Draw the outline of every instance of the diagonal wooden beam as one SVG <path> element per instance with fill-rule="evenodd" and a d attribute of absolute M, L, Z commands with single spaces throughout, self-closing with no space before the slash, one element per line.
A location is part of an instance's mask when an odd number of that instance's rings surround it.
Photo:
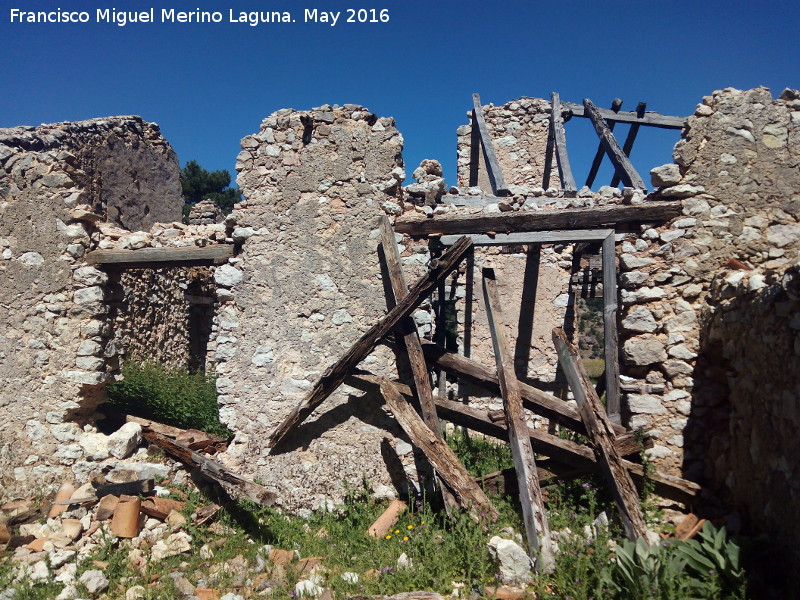
<path fill-rule="evenodd" d="M 623 152 L 604 119 L 601 117 L 599 111 L 589 98 L 583 100 L 586 114 L 591 120 L 597 134 L 617 172 L 621 175 L 622 179 L 626 186 L 632 187 L 645 190 L 646 186 L 628 158 Z"/>
<path fill-rule="evenodd" d="M 490 269 L 483 269 L 483 292 L 487 318 L 492 338 L 502 398 L 504 402 L 505 418 L 519 487 L 520 499 L 530 553 L 538 572 L 549 572 L 554 568 L 555 560 L 553 555 L 549 527 L 539 484 L 534 454 L 527 431 L 527 426 L 518 381 L 515 374 L 513 360 L 509 347 L 494 270 Z"/>
<path fill-rule="evenodd" d="M 605 150 L 601 142 L 597 150 L 584 186 L 591 187 L 593 184 L 595 179 L 603 158 L 605 154 Z M 618 113 L 622 105 L 623 101 L 619 98 L 615 98 L 612 103 L 611 108 L 611 112 Z M 610 131 L 613 131 L 616 122 L 610 122 L 608 125 Z"/>
<path fill-rule="evenodd" d="M 687 117 L 668 116 L 655 112 L 647 112 L 643 117 L 634 112 L 623 112 L 615 113 L 609 110 L 603 109 L 598 109 L 600 116 L 605 120 L 609 122 L 632 123 L 659 128 L 674 129 L 681 129 L 686 125 Z M 588 118 L 584 105 L 565 102 L 561 104 L 565 111 L 568 111 L 571 116 Z"/>
<path fill-rule="evenodd" d="M 477 128 L 479 133 L 489 179 L 494 195 L 499 196 L 508 196 L 510 193 L 506 186 L 502 170 L 499 162 L 497 158 L 496 151 L 485 120 L 479 94 L 473 93 L 473 116 L 474 124 Z M 478 157 L 472 157 L 475 161 Z"/>
<path fill-rule="evenodd" d="M 561 189 L 568 195 L 573 195 L 577 193 L 577 189 L 567 153 L 566 138 L 563 119 L 561 113 L 561 106 L 559 94 L 556 92 L 551 92 L 551 103 L 552 107 L 550 120 L 555 146 L 555 152 L 561 185 Z"/>
<path fill-rule="evenodd" d="M 635 140 L 641 126 L 638 122 L 631 125 L 622 148 L 625 155 L 630 157 Z M 643 119 L 646 109 L 646 103 L 640 102 L 637 107 L 636 114 L 641 116 Z M 620 178 L 619 174 L 615 172 L 610 185 L 613 187 L 619 186 Z M 613 123 L 609 125 L 610 129 Z"/>
<path fill-rule="evenodd" d="M 338 388 L 353 368 L 374 349 L 380 340 L 396 327 L 401 320 L 411 314 L 436 287 L 458 264 L 472 246 L 471 240 L 464 238 L 446 252 L 439 261 L 426 275 L 419 279 L 403 298 L 391 310 L 356 341 L 344 355 L 324 372 L 306 396 L 273 432 L 267 442 L 268 447 L 273 447 L 300 423 L 304 420 L 332 393 Z"/>
<path fill-rule="evenodd" d="M 569 383 L 599 462 L 616 502 L 628 538 L 633 541 L 640 537 L 647 539 L 647 530 L 642 513 L 637 491 L 629 474 L 622 463 L 622 459 L 614 446 L 614 433 L 605 411 L 582 365 L 577 348 L 570 343 L 562 329 L 557 328 L 553 330 L 553 338 L 558 354 L 559 360 Z"/>

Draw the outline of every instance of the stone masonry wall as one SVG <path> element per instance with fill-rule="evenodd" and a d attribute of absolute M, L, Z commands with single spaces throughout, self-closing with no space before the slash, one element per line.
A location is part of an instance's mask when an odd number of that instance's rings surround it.
<path fill-rule="evenodd" d="M 628 395 L 631 425 L 652 428 L 660 438 L 651 453 L 659 465 L 701 482 L 720 477 L 707 463 L 722 452 L 724 444 L 708 453 L 708 441 L 716 436 L 714 422 L 733 432 L 753 425 L 745 420 L 735 422 L 745 411 L 732 414 L 729 422 L 725 403 L 713 411 L 708 399 L 733 381 L 744 382 L 762 377 L 757 363 L 729 378 L 706 368 L 717 352 L 702 332 L 717 320 L 718 301 L 708 294 L 722 285 L 732 297 L 760 289 L 776 281 L 776 273 L 797 261 L 800 233 L 797 214 L 800 207 L 800 101 L 796 92 L 788 90 L 775 101 L 766 88 L 743 91 L 728 88 L 708 96 L 689 119 L 682 139 L 675 148 L 675 164 L 653 169 L 654 199 L 680 199 L 684 215 L 661 227 L 643 226 L 640 235 L 628 234 L 621 247 L 621 341 L 627 385 L 640 385 L 640 392 Z M 751 473 L 752 494 L 769 494 L 766 480 L 758 473 Z M 750 324 L 766 337 L 770 321 L 760 322 L 754 317 Z M 685 429 L 689 421 L 708 424 Z M 782 435 L 780 426 L 770 435 Z"/>
<path fill-rule="evenodd" d="M 401 153 L 403 141 L 391 118 L 378 118 L 360 106 L 325 106 L 309 111 L 280 110 L 264 120 L 259 133 L 244 138 L 237 163 L 238 183 L 248 203 L 228 216 L 253 234 L 244 242 L 241 255 L 215 272 L 216 283 L 230 290 L 230 299 L 217 313 L 213 337 L 222 419 L 237 435 L 226 456 L 232 465 L 275 489 L 284 507 L 295 511 L 342 501 L 345 482 L 357 487 L 365 477 L 378 493 L 393 493 L 391 476 L 403 478 L 397 455 L 410 457 L 411 446 L 396 440 L 397 428 L 383 411 L 381 401 L 343 388 L 328 399 L 292 436 L 288 443 L 270 453 L 262 441 L 298 403 L 319 376 L 367 329 L 385 313 L 386 305 L 377 250 L 377 224 L 385 203 L 397 204 L 403 173 Z M 391 374 L 392 357 L 385 348 L 364 359 L 364 368 Z"/>
<path fill-rule="evenodd" d="M 0 496 L 5 498 L 15 494 L 39 492 L 56 483 L 86 455 L 78 436 L 101 398 L 105 378 L 105 342 L 110 332 L 105 286 L 107 275 L 83 262 L 84 253 L 96 247 L 102 235 L 95 224 L 106 217 L 106 211 L 118 216 L 131 191 L 137 187 L 159 201 L 149 205 L 149 213 L 122 210 L 132 220 L 146 221 L 158 215 L 180 215 L 180 192 L 173 194 L 178 171 L 174 154 L 155 126 L 136 117 L 115 117 L 79 122 L 0 130 L 0 237 L 3 290 L 0 296 L 0 404 L 4 417 L 0 429 Z M 160 159 L 166 166 L 150 169 Z"/>

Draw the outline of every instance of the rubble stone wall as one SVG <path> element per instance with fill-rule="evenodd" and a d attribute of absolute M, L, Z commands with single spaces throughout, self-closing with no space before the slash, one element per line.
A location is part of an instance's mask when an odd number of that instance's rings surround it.
<path fill-rule="evenodd" d="M 3 289 L 0 299 L 0 405 L 4 417 L 0 429 L 0 496 L 41 491 L 59 481 L 86 454 L 79 442 L 80 426 L 87 424 L 96 405 L 102 398 L 102 389 L 106 376 L 105 343 L 110 332 L 106 291 L 107 275 L 84 262 L 85 253 L 96 247 L 101 235 L 96 220 L 123 215 L 137 223 L 181 214 L 177 163 L 173 152 L 156 127 L 136 117 L 114 117 L 89 121 L 0 130 L 0 240 Z M 125 207 L 134 190 L 155 201 L 138 205 L 136 211 Z"/>
<path fill-rule="evenodd" d="M 229 300 L 217 311 L 213 336 L 221 418 L 237 434 L 226 458 L 245 473 L 262 479 L 277 492 L 283 507 L 294 510 L 328 505 L 343 500 L 345 482 L 358 487 L 365 477 L 377 492 L 391 493 L 392 477 L 403 477 L 397 455 L 410 457 L 411 445 L 396 440 L 397 428 L 382 410 L 382 402 L 344 387 L 329 398 L 292 436 L 288 443 L 269 452 L 264 440 L 304 396 L 324 370 L 385 313 L 386 305 L 378 254 L 377 224 L 386 203 L 397 206 L 403 173 L 401 155 L 403 140 L 391 118 L 378 118 L 359 105 L 325 106 L 309 111 L 280 110 L 264 120 L 258 133 L 244 138 L 237 162 L 238 182 L 247 202 L 228 217 L 250 233 L 239 257 L 215 271 L 215 283 L 230 291 Z M 362 362 L 363 368 L 391 374 L 393 360 L 387 349 L 379 349 Z"/>

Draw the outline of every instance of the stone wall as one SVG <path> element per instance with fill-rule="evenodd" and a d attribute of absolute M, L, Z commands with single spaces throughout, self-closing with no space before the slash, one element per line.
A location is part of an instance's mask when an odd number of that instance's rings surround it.
<path fill-rule="evenodd" d="M 291 437 L 288 443 L 270 453 L 263 441 L 300 400 L 326 368 L 335 362 L 355 340 L 385 313 L 386 305 L 378 255 L 377 225 L 387 203 L 397 207 L 403 173 L 401 153 L 403 141 L 391 118 L 379 118 L 360 106 L 325 106 L 308 111 L 280 110 L 263 121 L 259 133 L 244 138 L 237 162 L 238 183 L 247 201 L 228 217 L 250 234 L 238 258 L 215 272 L 215 283 L 231 291 L 216 316 L 211 344 L 215 351 L 221 418 L 237 435 L 226 456 L 231 464 L 276 490 L 283 506 L 295 510 L 342 501 L 345 483 L 358 487 L 365 477 L 379 493 L 393 493 L 391 476 L 403 478 L 397 455 L 410 456 L 411 446 L 396 441 L 397 428 L 382 410 L 382 401 L 343 388 L 328 399 Z M 392 357 L 386 349 L 379 349 L 363 361 L 364 368 L 391 374 Z"/>
<path fill-rule="evenodd" d="M 34 493 L 54 484 L 86 455 L 77 436 L 100 400 L 106 376 L 105 343 L 110 332 L 105 286 L 108 276 L 82 261 L 87 251 L 96 247 L 102 235 L 96 224 L 107 217 L 139 223 L 180 215 L 180 193 L 177 160 L 156 126 L 135 117 L 115 117 L 88 121 L 0 130 L 0 237 L 3 290 L 0 303 L 0 407 L 4 416 L 0 429 L 0 495 L 4 498 L 17 493 Z M 134 190 L 156 201 L 126 208 Z"/>

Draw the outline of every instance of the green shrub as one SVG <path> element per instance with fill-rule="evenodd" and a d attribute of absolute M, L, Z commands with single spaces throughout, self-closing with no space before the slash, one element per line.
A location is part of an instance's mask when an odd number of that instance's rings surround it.
<path fill-rule="evenodd" d="M 231 434 L 219 421 L 215 378 L 199 373 L 191 373 L 186 369 L 170 369 L 162 365 L 151 362 L 140 363 L 128 360 L 122 367 L 123 380 L 108 386 L 108 404 L 112 407 L 131 414 L 181 428 L 194 428 L 226 437 Z"/>

